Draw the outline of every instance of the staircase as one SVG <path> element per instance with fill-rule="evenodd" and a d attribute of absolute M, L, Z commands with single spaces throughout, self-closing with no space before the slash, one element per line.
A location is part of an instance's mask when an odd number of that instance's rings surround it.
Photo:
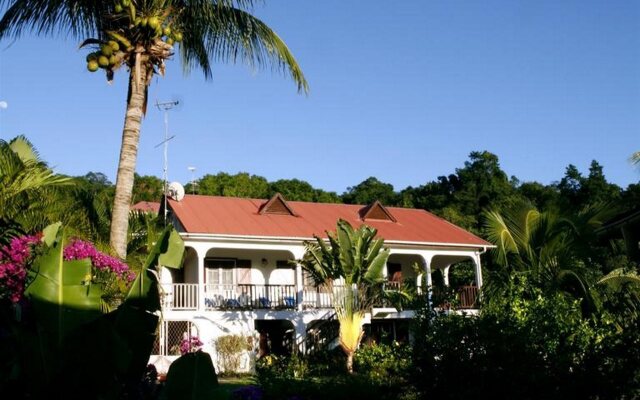
<path fill-rule="evenodd" d="M 336 314 L 334 313 L 328 317 L 310 324 L 307 330 L 306 336 L 292 344 L 293 351 L 307 355 L 311 355 L 326 349 L 331 349 L 337 346 L 339 335 L 339 323 Z"/>

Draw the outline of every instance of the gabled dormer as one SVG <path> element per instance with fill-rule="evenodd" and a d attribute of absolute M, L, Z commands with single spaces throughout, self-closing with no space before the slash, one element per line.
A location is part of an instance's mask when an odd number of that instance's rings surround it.
<path fill-rule="evenodd" d="M 383 221 L 398 222 L 388 209 L 383 206 L 377 199 L 371 204 L 364 207 L 359 210 L 359 214 L 360 218 L 364 221 L 369 220 L 378 220 Z"/>
<path fill-rule="evenodd" d="M 260 206 L 259 210 L 259 214 L 263 215 L 267 214 L 284 215 L 296 216 L 296 214 L 280 193 L 276 193 L 272 198 Z"/>

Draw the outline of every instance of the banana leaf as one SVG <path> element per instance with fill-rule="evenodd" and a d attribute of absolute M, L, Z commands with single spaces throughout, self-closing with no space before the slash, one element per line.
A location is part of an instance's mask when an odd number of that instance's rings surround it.
<path fill-rule="evenodd" d="M 188 353 L 175 360 L 171 365 L 168 372 L 165 392 L 167 400 L 180 400 L 184 399 L 197 400 L 206 400 L 215 398 L 215 390 L 218 385 L 217 376 L 210 355 L 204 352 L 199 351 L 194 353 Z"/>
<path fill-rule="evenodd" d="M 101 289 L 99 285 L 88 284 L 91 277 L 90 260 L 63 261 L 64 232 L 59 223 L 45 229 L 43 239 L 45 250 L 35 261 L 31 273 L 31 282 L 25 293 L 33 307 L 24 309 L 21 320 L 14 323 L 13 337 L 19 349 L 18 377 L 13 379 L 28 397 L 35 398 L 51 397 L 56 398 L 76 397 L 83 393 L 93 398 L 118 399 L 135 393 L 146 368 L 156 335 L 159 318 L 155 313 L 159 308 L 159 298 L 156 265 L 161 258 L 170 266 L 180 267 L 184 245 L 178 234 L 171 227 L 164 230 L 123 304 L 108 314 L 101 313 Z"/>
<path fill-rule="evenodd" d="M 59 223 L 47 227 L 44 233 L 45 250 L 43 254 L 36 258 L 30 272 L 32 280 L 25 291 L 25 295 L 31 302 L 38 325 L 53 342 L 59 346 L 67 335 L 72 331 L 82 325 L 98 318 L 102 315 L 100 307 L 102 294 L 101 286 L 90 283 L 92 275 L 92 265 L 89 259 L 69 261 L 63 261 L 63 251 L 64 231 Z"/>
<path fill-rule="evenodd" d="M 149 312 L 155 312 L 161 309 L 160 302 L 158 272 L 156 266 L 160 265 L 172 268 L 181 268 L 184 254 L 184 244 L 178 233 L 174 230 L 171 225 L 163 231 L 151 252 L 147 258 L 140 273 L 134 281 L 125 300 L 126 305 L 143 309 Z"/>

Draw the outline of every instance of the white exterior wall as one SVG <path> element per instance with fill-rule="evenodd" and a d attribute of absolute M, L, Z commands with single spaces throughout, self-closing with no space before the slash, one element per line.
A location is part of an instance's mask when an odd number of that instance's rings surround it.
<path fill-rule="evenodd" d="M 255 321 L 267 319 L 287 320 L 293 322 L 296 340 L 302 340 L 306 334 L 306 327 L 311 321 L 327 318 L 334 313 L 333 309 L 303 308 L 302 270 L 299 266 L 293 269 L 276 268 L 276 260 L 299 259 L 305 254 L 302 239 L 296 240 L 249 238 L 225 238 L 203 235 L 198 236 L 183 234 L 186 247 L 190 248 L 195 259 L 186 260 L 184 276 L 187 283 L 203 283 L 204 271 L 204 260 L 207 256 L 224 258 L 231 254 L 234 258 L 251 260 L 251 284 L 258 285 L 266 284 L 275 285 L 296 285 L 298 309 L 234 311 L 225 311 L 208 309 L 204 306 L 205 288 L 204 284 L 198 285 L 199 302 L 196 310 L 164 310 L 162 315 L 165 320 L 189 320 L 197 325 L 201 340 L 205 343 L 203 350 L 210 353 L 218 370 L 217 356 L 214 345 L 215 340 L 222 335 L 237 334 L 245 336 L 255 336 Z M 411 261 L 417 257 L 422 261 L 427 285 L 431 285 L 431 268 L 444 268 L 449 265 L 451 260 L 472 260 L 476 267 L 477 283 L 480 288 L 482 283 L 480 263 L 480 249 L 440 246 L 436 249 L 427 246 L 386 243 L 392 254 L 400 254 L 411 255 Z M 415 277 L 415 274 L 406 259 L 401 257 L 403 277 Z M 401 313 L 390 313 L 385 317 L 408 318 L 413 317 L 413 312 L 405 311 Z M 248 371 L 252 363 L 253 353 L 247 352 L 244 357 L 244 370 Z M 263 257 L 268 260 L 266 268 L 261 265 Z M 371 315 L 367 315 L 367 321 L 371 320 Z M 306 296 L 303 301 L 309 301 Z"/>

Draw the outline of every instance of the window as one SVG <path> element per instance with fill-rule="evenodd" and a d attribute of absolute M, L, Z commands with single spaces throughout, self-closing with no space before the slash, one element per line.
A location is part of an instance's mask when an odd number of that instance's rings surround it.
<path fill-rule="evenodd" d="M 391 281 L 397 282 L 401 282 L 402 280 L 402 265 L 399 263 L 387 263 L 387 274 L 388 274 L 387 278 Z"/>
<path fill-rule="evenodd" d="M 250 283 L 251 279 L 251 260 L 247 260 L 230 258 L 205 258 L 205 283 L 213 285 L 232 285 L 237 283 L 244 284 Z"/>
<path fill-rule="evenodd" d="M 287 260 L 277 260 L 276 263 L 276 268 L 281 269 L 295 269 L 294 265 L 289 262 L 291 261 Z"/>
<path fill-rule="evenodd" d="M 216 285 L 230 285 L 234 284 L 234 270 L 236 266 L 236 259 L 208 258 L 205 261 L 205 283 Z"/>

